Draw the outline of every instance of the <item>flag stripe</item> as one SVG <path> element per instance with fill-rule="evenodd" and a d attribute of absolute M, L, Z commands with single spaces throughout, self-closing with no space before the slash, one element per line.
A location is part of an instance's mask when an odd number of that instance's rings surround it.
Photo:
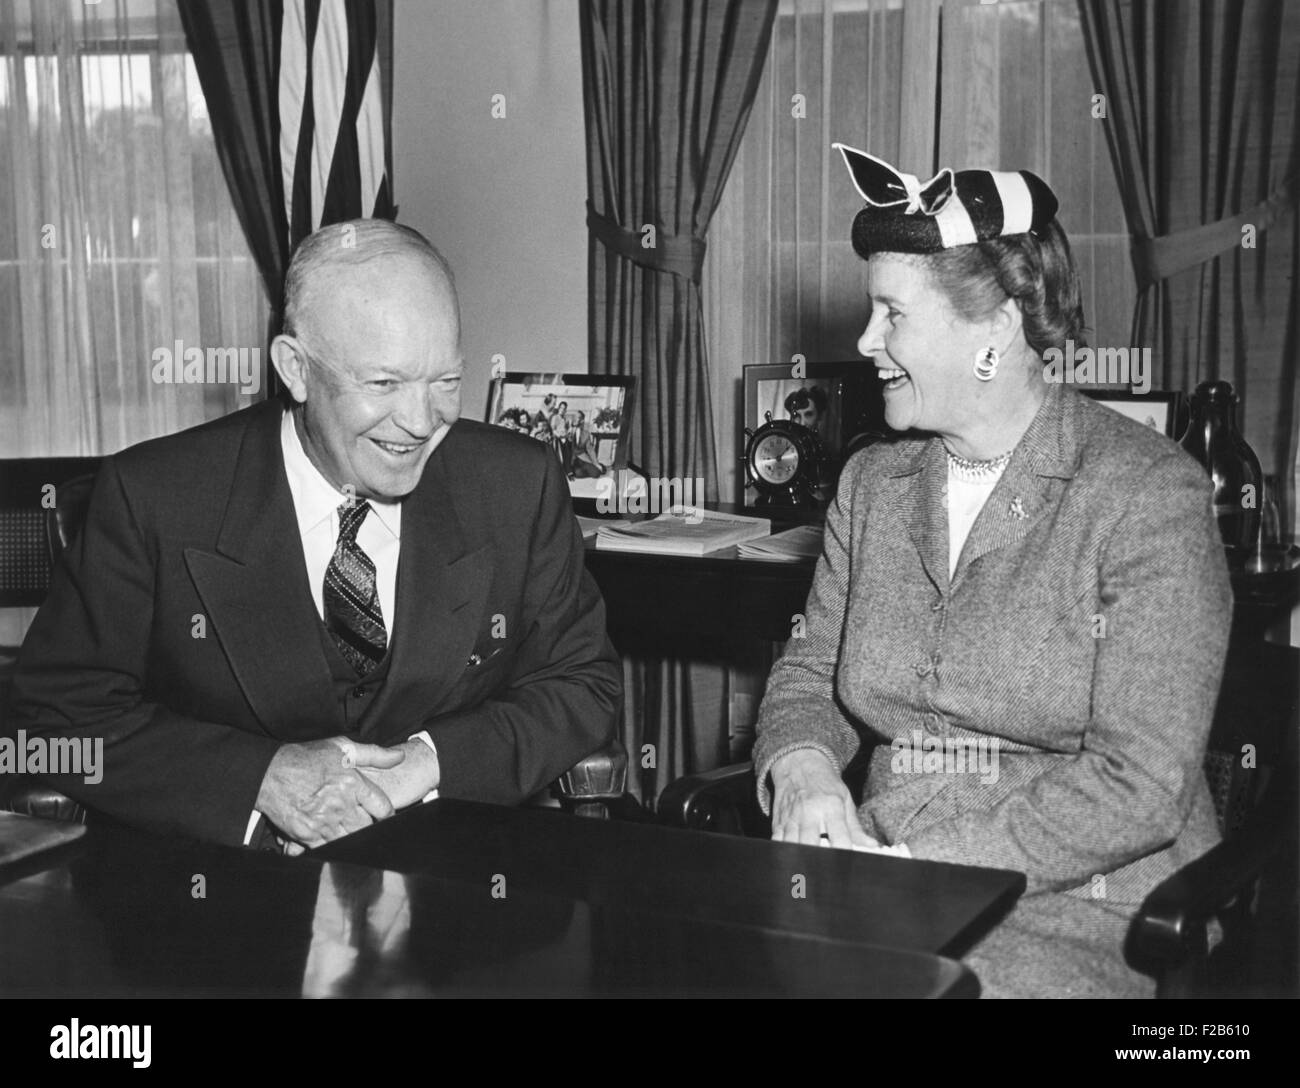
<path fill-rule="evenodd" d="M 283 10 L 278 91 L 278 108 L 280 119 L 280 150 L 283 193 L 287 222 L 291 225 L 289 242 L 291 246 L 297 160 L 307 80 L 307 42 L 305 0 L 285 0 Z"/>
<path fill-rule="evenodd" d="M 378 38 L 378 19 L 373 0 L 285 0 L 282 19 L 278 97 L 281 129 L 281 167 L 291 246 L 323 224 L 365 216 L 393 215 L 388 177 L 384 115 L 383 77 Z"/>
<path fill-rule="evenodd" d="M 317 224 L 312 213 L 312 186 L 311 167 L 312 151 L 315 140 L 315 116 L 313 98 L 313 85 L 316 77 L 313 68 L 314 41 L 318 31 L 320 11 L 320 0 L 303 0 L 305 7 L 305 32 L 304 49 L 307 59 L 306 75 L 301 103 L 301 121 L 294 159 L 294 179 L 290 221 L 291 241 L 295 242 L 311 233 Z"/>
<path fill-rule="evenodd" d="M 364 121 L 362 110 L 366 85 L 377 54 L 376 22 L 373 5 L 353 5 L 348 10 L 350 53 L 343 98 L 341 120 L 325 207 L 327 221 L 373 214 L 373 195 L 368 203 L 364 198 L 366 186 L 361 167 L 361 147 L 364 141 L 360 128 Z"/>
<path fill-rule="evenodd" d="M 342 123 L 348 64 L 349 42 L 347 13 L 342 0 L 321 0 L 321 17 L 312 49 L 312 98 L 316 129 L 311 164 L 312 190 L 311 194 L 312 230 L 322 224 L 339 134 Z"/>
<path fill-rule="evenodd" d="M 385 175 L 385 148 L 382 106 L 380 59 L 376 49 L 370 69 L 357 122 L 357 133 L 362 215 L 373 216 L 379 212 L 378 197 Z"/>

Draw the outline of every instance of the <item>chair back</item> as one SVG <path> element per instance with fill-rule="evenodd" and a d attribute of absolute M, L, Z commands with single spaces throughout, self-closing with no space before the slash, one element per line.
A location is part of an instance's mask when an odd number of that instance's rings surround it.
<path fill-rule="evenodd" d="M 1250 639 L 1248 646 L 1234 642 L 1224 673 L 1204 765 L 1222 835 L 1228 840 L 1240 831 L 1287 760 L 1289 746 L 1294 742 L 1300 693 L 1300 655 L 1292 648 Z"/>
<path fill-rule="evenodd" d="M 28 607 L 41 605 L 48 591 L 53 571 L 64 550 L 75 537 L 84 522 L 94 478 L 102 460 L 98 458 L 37 458 L 0 461 L 0 607 Z M 86 821 L 85 809 L 64 795 L 24 775 L 0 775 L 0 809 L 51 819 Z M 0 726 L 3 728 L 17 649 L 0 648 Z"/>
<path fill-rule="evenodd" d="M 45 528 L 46 541 L 52 569 L 56 566 L 63 552 L 78 535 L 85 520 L 95 480 L 93 473 L 75 477 L 57 486 L 55 505 L 46 511 Z"/>
<path fill-rule="evenodd" d="M 0 461 L 0 607 L 31 607 L 41 605 L 48 590 L 54 563 L 84 518 L 91 482 L 100 465 L 101 458 L 31 458 Z"/>

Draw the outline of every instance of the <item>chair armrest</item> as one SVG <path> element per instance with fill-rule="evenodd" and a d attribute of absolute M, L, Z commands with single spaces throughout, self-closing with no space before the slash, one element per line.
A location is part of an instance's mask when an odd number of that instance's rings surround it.
<path fill-rule="evenodd" d="M 3 776 L 8 782 L 0 783 L 0 809 L 32 817 L 82 823 L 86 823 L 86 811 L 83 806 L 60 792 L 25 775 L 17 776 Z"/>
<path fill-rule="evenodd" d="M 609 806 L 624 797 L 626 791 L 628 768 L 628 758 L 626 748 L 617 738 L 608 744 L 587 756 L 563 774 L 553 786 L 553 791 L 565 809 L 580 815 L 607 817 Z"/>
<path fill-rule="evenodd" d="M 770 823 L 758 806 L 752 761 L 732 765 L 699 774 L 685 776 L 668 785 L 660 795 L 657 805 L 657 821 L 672 827 L 762 838 L 770 833 Z"/>
<path fill-rule="evenodd" d="M 1204 953 L 1206 928 L 1211 920 L 1231 907 L 1239 896 L 1250 890 L 1262 874 L 1284 853 L 1296 847 L 1296 798 L 1292 789 L 1274 789 L 1238 832 L 1165 880 L 1148 895 L 1131 924 L 1126 944 L 1130 961 L 1140 966 L 1167 969 L 1180 965 L 1191 957 Z"/>

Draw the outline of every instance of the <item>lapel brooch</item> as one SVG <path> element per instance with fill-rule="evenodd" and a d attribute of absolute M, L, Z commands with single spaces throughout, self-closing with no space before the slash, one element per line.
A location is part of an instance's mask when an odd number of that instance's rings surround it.
<path fill-rule="evenodd" d="M 1009 508 L 1009 513 L 1012 518 L 1019 520 L 1023 520 L 1027 518 L 1021 498 L 1018 496 L 1011 501 Z"/>

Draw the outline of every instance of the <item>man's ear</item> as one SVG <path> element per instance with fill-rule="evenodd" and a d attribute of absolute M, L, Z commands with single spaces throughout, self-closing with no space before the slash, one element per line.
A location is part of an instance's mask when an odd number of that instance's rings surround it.
<path fill-rule="evenodd" d="M 304 403 L 307 398 L 306 370 L 308 365 L 308 358 L 297 340 L 291 336 L 280 333 L 272 342 L 270 349 L 270 357 L 281 381 L 296 403 Z"/>

